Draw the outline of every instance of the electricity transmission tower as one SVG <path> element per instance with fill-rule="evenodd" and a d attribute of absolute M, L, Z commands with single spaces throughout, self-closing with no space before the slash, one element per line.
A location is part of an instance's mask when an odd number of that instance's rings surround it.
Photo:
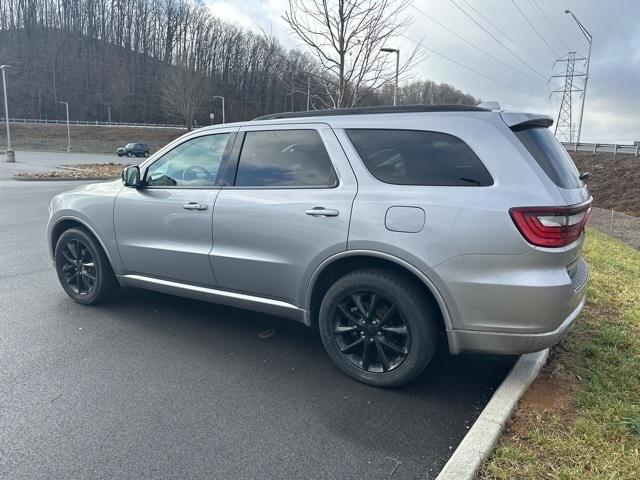
<path fill-rule="evenodd" d="M 559 140 L 569 142 L 574 142 L 574 132 L 572 120 L 572 101 L 575 93 L 582 92 L 584 95 L 584 89 L 575 87 L 574 82 L 574 77 L 585 76 L 585 73 L 575 72 L 575 66 L 576 62 L 585 61 L 588 59 L 583 57 L 577 58 L 575 50 L 562 57 L 554 63 L 566 63 L 566 68 L 564 73 L 556 75 L 552 75 L 551 78 L 560 78 L 564 79 L 564 86 L 551 92 L 553 94 L 562 92 L 562 96 L 554 133 Z"/>

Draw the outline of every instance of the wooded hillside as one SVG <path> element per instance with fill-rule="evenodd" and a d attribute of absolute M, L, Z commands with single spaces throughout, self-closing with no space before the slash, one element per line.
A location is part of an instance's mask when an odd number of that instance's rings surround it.
<path fill-rule="evenodd" d="M 306 109 L 308 81 L 312 92 L 320 90 L 314 79 L 324 74 L 310 58 L 298 50 L 287 50 L 276 41 L 221 21 L 208 8 L 193 0 L 0 0 L 0 62 L 14 66 L 8 72 L 11 117 L 64 119 L 64 107 L 59 101 L 68 101 L 71 119 L 106 121 L 110 108 L 112 121 L 145 122 L 185 122 L 184 118 L 166 100 L 170 90 L 187 91 L 184 82 L 203 95 L 192 118 L 199 124 L 210 124 L 209 111 L 216 114 L 216 124 L 221 120 L 221 102 L 213 96 L 224 96 L 226 100 L 226 121 L 243 120 L 271 112 Z M 478 100 L 448 85 L 426 81 L 408 84 L 400 90 L 400 103 L 456 103 L 475 104 Z M 363 99 L 362 105 L 390 104 L 393 88 L 386 86 Z"/>

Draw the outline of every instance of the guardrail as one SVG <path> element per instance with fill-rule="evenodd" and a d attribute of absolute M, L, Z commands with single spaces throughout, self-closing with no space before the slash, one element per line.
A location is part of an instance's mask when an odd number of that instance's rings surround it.
<path fill-rule="evenodd" d="M 77 120 L 70 120 L 69 125 L 99 126 L 118 127 L 160 128 L 188 128 L 184 125 L 163 123 L 165 124 L 147 123 L 121 122 L 104 122 L 96 120 L 95 121 Z M 67 124 L 66 120 L 33 119 L 15 118 L 9 118 L 9 123 L 36 124 Z M 0 124 L 5 123 L 5 119 L 0 117 Z"/>
<path fill-rule="evenodd" d="M 602 152 L 617 154 L 631 154 L 638 156 L 640 149 L 640 143 L 636 144 L 618 144 L 596 143 L 588 143 L 562 142 L 562 143 L 568 151 L 585 151 L 593 153 Z"/>

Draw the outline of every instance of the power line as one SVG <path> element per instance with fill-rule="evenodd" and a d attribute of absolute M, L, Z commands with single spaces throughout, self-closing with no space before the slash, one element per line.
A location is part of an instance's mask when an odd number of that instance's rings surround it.
<path fill-rule="evenodd" d="M 525 94 L 529 96 L 546 100 L 546 98 L 523 90 L 518 89 L 509 84 L 505 83 L 501 81 L 484 74 L 465 65 L 433 49 L 424 45 L 423 44 L 404 34 L 400 35 L 414 43 L 420 47 L 425 49 L 436 55 L 437 55 L 449 61 L 462 68 L 486 79 L 493 82 L 517 92 Z"/>
<path fill-rule="evenodd" d="M 542 17 L 551 28 L 558 38 L 562 43 L 567 50 L 570 50 L 570 48 L 553 24 L 544 12 L 540 6 L 537 2 L 537 0 L 529 0 L 532 4 L 537 10 L 541 15 Z"/>
<path fill-rule="evenodd" d="M 536 33 L 543 41 L 556 57 L 560 55 L 553 49 L 553 48 L 549 43 L 533 24 L 526 15 L 517 4 L 515 0 L 511 0 L 513 4 L 523 17 Z"/>
<path fill-rule="evenodd" d="M 481 48 L 475 44 L 469 41 L 424 11 L 414 5 L 411 5 L 414 9 L 447 31 L 475 49 L 483 53 L 494 60 L 507 67 L 523 75 L 538 81 L 542 81 L 537 78 L 510 65 L 489 53 Z"/>
<path fill-rule="evenodd" d="M 504 48 L 516 58 L 523 64 L 544 80 L 546 80 L 545 76 L 541 74 L 512 50 L 508 47 L 482 25 L 459 5 L 453 0 L 450 1 L 465 15 L 470 19 L 477 25 L 486 33 L 490 36 L 499 44 Z"/>
<path fill-rule="evenodd" d="M 511 38 L 505 33 L 501 30 L 492 22 L 487 18 L 471 4 L 469 4 L 467 0 L 462 0 L 465 4 L 486 22 L 490 25 L 499 33 L 517 47 L 532 58 L 536 60 L 541 64 L 548 68 L 548 62 L 542 59 L 534 54 L 530 52 Z"/>

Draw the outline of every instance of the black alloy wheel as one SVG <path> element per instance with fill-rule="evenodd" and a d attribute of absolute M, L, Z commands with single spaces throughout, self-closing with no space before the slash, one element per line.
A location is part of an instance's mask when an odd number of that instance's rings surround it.
<path fill-rule="evenodd" d="M 367 290 L 346 295 L 337 305 L 334 312 L 333 329 L 336 341 L 341 352 L 353 365 L 367 372 L 382 373 L 391 371 L 398 367 L 407 357 L 411 344 L 411 333 L 409 328 L 397 306 L 389 298 Z"/>
<path fill-rule="evenodd" d="M 64 231 L 57 241 L 54 254 L 56 270 L 60 283 L 67 294 L 76 302 L 86 305 L 99 303 L 113 295 L 119 289 L 119 284 L 107 257 L 98 241 L 85 228 L 75 227 Z"/>
<path fill-rule="evenodd" d="M 335 280 L 324 294 L 318 314 L 318 325 L 322 341 L 328 354 L 340 369 L 358 381 L 380 387 L 397 387 L 407 384 L 419 376 L 433 357 L 437 347 L 439 313 L 436 305 L 422 287 L 408 275 L 391 269 L 372 268 L 352 271 Z"/>
<path fill-rule="evenodd" d="M 73 238 L 66 242 L 62 247 L 61 255 L 63 259 L 61 269 L 64 276 L 64 280 L 69 288 L 78 295 L 86 295 L 92 292 L 95 287 L 97 274 L 95 261 L 87 246 L 77 238 Z"/>

